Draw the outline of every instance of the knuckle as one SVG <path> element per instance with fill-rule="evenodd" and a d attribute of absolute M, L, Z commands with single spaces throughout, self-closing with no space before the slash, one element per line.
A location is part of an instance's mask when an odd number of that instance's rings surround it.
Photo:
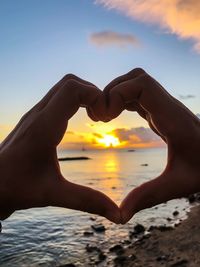
<path fill-rule="evenodd" d="M 136 77 L 146 73 L 142 68 L 136 68 L 134 69 L 129 72 L 128 71 L 128 76 L 132 76 Z"/>
<path fill-rule="evenodd" d="M 77 87 L 77 81 L 74 79 L 68 79 L 65 83 L 65 85 L 63 85 L 67 88 L 70 88 L 70 90 L 73 89 L 72 93 L 73 91 L 74 93 L 74 91 Z"/>
<path fill-rule="evenodd" d="M 146 73 L 141 74 L 137 79 L 138 82 L 140 86 L 144 89 L 145 89 L 149 88 L 152 83 L 153 80 L 152 77 L 145 72 Z"/>
<path fill-rule="evenodd" d="M 77 79 L 77 76 L 71 73 L 67 74 L 62 78 L 67 81 L 67 80 L 76 79 Z"/>
<path fill-rule="evenodd" d="M 77 82 L 74 78 L 70 78 L 66 80 L 65 84 L 75 86 L 73 85 L 77 84 Z"/>
<path fill-rule="evenodd" d="M 62 88 L 62 91 L 63 97 L 69 97 L 70 94 L 70 97 L 79 97 L 80 92 L 79 91 L 79 86 L 80 86 L 76 80 L 74 79 L 68 79 L 64 84 Z"/>

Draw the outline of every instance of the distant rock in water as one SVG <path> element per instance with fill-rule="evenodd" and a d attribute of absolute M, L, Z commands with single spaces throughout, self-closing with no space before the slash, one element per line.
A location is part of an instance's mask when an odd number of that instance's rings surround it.
<path fill-rule="evenodd" d="M 95 224 L 97 225 L 93 225 L 91 226 L 93 230 L 95 230 L 97 232 L 105 232 L 105 230 L 106 230 L 104 225 L 102 224 Z"/>
<path fill-rule="evenodd" d="M 148 164 L 146 162 L 145 164 L 141 164 L 141 166 L 148 166 Z"/>
<path fill-rule="evenodd" d="M 126 151 L 128 152 L 135 152 L 135 149 L 130 149 L 128 150 Z"/>
<path fill-rule="evenodd" d="M 80 157 L 70 157 L 58 158 L 59 161 L 66 161 L 81 160 L 88 160 L 92 158 L 82 156 Z"/>

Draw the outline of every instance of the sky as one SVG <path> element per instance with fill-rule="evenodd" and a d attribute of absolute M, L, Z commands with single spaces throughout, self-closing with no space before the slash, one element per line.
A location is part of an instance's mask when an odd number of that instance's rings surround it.
<path fill-rule="evenodd" d="M 0 0 L 0 143 L 14 127 L 21 117 L 25 113 L 46 94 L 49 89 L 67 73 L 72 73 L 95 84 L 102 90 L 114 78 L 127 72 L 136 67 L 142 67 L 161 83 L 170 93 L 181 101 L 196 114 L 200 113 L 200 20 L 200 2 L 196 0 L 90 0 L 29 0 Z M 83 146 L 89 148 L 97 148 L 113 146 L 120 147 L 146 147 L 163 146 L 162 142 L 148 127 L 147 123 L 135 113 L 125 111 L 116 119 L 106 124 L 100 122 L 95 123 L 88 118 L 84 109 L 80 109 L 70 121 L 68 131 L 65 135 L 60 148 L 67 149 L 79 149 Z"/>

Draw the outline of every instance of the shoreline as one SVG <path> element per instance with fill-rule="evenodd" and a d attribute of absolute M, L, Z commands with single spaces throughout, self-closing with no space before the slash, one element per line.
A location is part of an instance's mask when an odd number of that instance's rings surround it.
<path fill-rule="evenodd" d="M 187 218 L 179 220 L 173 224 L 164 224 L 156 226 L 152 225 L 146 228 L 142 224 L 137 224 L 129 231 L 129 238 L 123 239 L 117 242 L 117 241 L 111 246 L 102 246 L 101 244 L 90 242 L 90 236 L 93 236 L 93 230 L 83 233 L 88 236 L 88 242 L 85 253 L 84 252 L 85 263 L 78 262 L 61 265 L 58 267 L 78 267 L 82 266 L 113 267 L 123 266 L 130 267 L 164 267 L 200 267 L 200 261 L 200 195 L 198 194 L 187 197 L 190 204 L 190 209 L 187 213 Z M 105 228 L 104 230 L 101 224 L 101 229 L 96 229 L 97 232 L 104 234 Z M 171 213 L 174 217 L 178 216 L 179 212 L 177 211 Z"/>
<path fill-rule="evenodd" d="M 200 267 L 200 222 L 199 224 L 200 216 L 200 205 L 195 205 L 197 206 L 192 207 L 188 214 L 188 218 L 179 223 L 179 224 L 173 228 L 171 227 L 162 228 L 158 227 L 151 228 L 147 235 L 143 235 L 136 242 L 132 243 L 125 248 L 122 253 L 117 252 L 118 256 L 115 258 L 113 263 L 107 266 L 112 266 L 141 267 L 145 266 L 150 267 L 159 267 L 163 266 L 170 267 Z"/>
<path fill-rule="evenodd" d="M 191 205 L 190 209 L 187 214 L 187 218 L 182 220 L 180 218 L 179 222 L 172 225 L 168 224 L 164 224 L 159 226 L 151 226 L 147 228 L 139 224 L 135 225 L 129 233 L 129 239 L 118 241 L 111 247 L 107 248 L 107 252 L 99 246 L 88 246 L 86 250 L 90 259 L 91 255 L 91 252 L 96 254 L 96 260 L 91 258 L 90 263 L 86 266 L 97 266 L 102 267 L 110 266 L 115 267 L 120 266 L 133 267 L 164 267 L 200 267 L 200 208 L 199 194 L 195 195 L 191 195 L 188 199 Z M 176 217 L 180 212 L 176 211 L 171 214 Z M 65 265 L 68 266 L 81 266 L 83 265 Z"/>

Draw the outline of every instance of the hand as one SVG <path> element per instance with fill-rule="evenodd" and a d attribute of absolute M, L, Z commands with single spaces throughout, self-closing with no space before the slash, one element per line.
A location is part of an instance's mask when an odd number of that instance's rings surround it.
<path fill-rule="evenodd" d="M 107 109 L 107 116 L 110 120 L 116 117 L 125 109 L 132 111 L 136 111 L 148 122 L 151 129 L 165 141 L 168 147 L 168 156 L 166 168 L 160 176 L 132 190 L 123 201 L 120 206 L 122 223 L 126 223 L 138 211 L 161 203 L 176 198 L 185 197 L 192 193 L 200 191 L 200 120 L 180 102 L 173 97 L 156 81 L 142 69 L 135 69 L 132 71 L 114 80 L 105 88 L 104 93 L 109 100 L 109 105 Z"/>
<path fill-rule="evenodd" d="M 76 113 L 80 106 L 89 107 L 94 105 L 97 100 L 100 105 L 98 112 L 100 114 L 104 104 L 99 102 L 102 97 L 102 92 L 93 85 L 73 75 L 66 75 L 63 79 L 56 84 L 39 103 L 35 106 L 26 114 L 22 118 L 15 128 L 0 146 L 0 219 L 5 219 L 16 210 L 35 207 L 56 206 L 85 211 L 101 215 L 116 223 L 120 223 L 120 213 L 116 204 L 104 194 L 93 189 L 72 183 L 64 178 L 61 173 L 57 159 L 56 148 L 63 136 L 67 128 L 68 120 Z"/>

